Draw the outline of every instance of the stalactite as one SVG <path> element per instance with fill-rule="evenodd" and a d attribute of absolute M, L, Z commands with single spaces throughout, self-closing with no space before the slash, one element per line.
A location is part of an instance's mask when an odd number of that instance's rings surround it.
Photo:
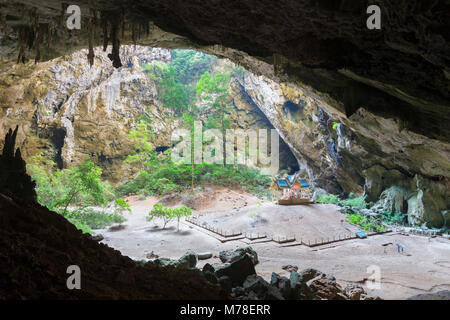
<path fill-rule="evenodd" d="M 94 23 L 94 19 L 91 19 L 88 24 L 88 31 L 89 35 L 88 36 L 88 40 L 89 52 L 87 56 L 90 66 L 92 66 L 93 65 L 95 56 L 93 48 L 93 41 L 95 25 Z"/>
<path fill-rule="evenodd" d="M 35 36 L 35 63 L 37 63 L 40 59 L 41 55 L 40 48 L 40 43 L 42 40 L 42 32 L 38 26 Z"/>
<path fill-rule="evenodd" d="M 125 11 L 126 10 L 122 9 L 121 18 L 122 23 L 121 28 L 121 38 L 124 39 L 125 37 Z"/>
<path fill-rule="evenodd" d="M 104 12 L 102 12 L 101 15 L 102 24 L 103 32 L 103 51 L 106 51 L 108 44 L 108 21 Z"/>
<path fill-rule="evenodd" d="M 118 38 L 118 33 L 119 29 L 120 21 L 116 21 L 116 22 L 111 21 L 111 32 L 112 52 L 108 55 L 109 59 L 113 62 L 113 67 L 118 68 L 122 66 L 122 65 L 119 52 L 120 52 L 120 42 Z"/>
<path fill-rule="evenodd" d="M 132 41 L 136 49 L 137 38 L 136 40 L 137 34 L 136 35 L 137 31 L 137 27 L 136 23 L 132 22 L 131 29 L 131 33 Z"/>
<path fill-rule="evenodd" d="M 59 23 L 60 26 L 64 26 L 64 18 L 66 14 L 66 11 L 68 7 L 68 4 L 66 3 L 61 3 L 61 13 Z"/>
<path fill-rule="evenodd" d="M 27 27 L 25 26 L 23 26 L 19 28 L 18 33 L 18 42 L 19 52 L 17 60 L 17 63 L 21 63 L 19 62 L 25 63 L 26 58 L 25 57 L 25 48 L 27 37 Z"/>

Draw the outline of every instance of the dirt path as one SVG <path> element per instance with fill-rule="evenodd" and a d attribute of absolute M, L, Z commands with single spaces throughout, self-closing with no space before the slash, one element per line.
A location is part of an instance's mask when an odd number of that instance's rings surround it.
<path fill-rule="evenodd" d="M 340 283 L 357 282 L 363 285 L 372 273 L 367 271 L 370 265 L 380 269 L 381 289 L 366 291 L 386 299 L 403 299 L 416 294 L 450 290 L 450 241 L 443 239 L 393 233 L 373 236 L 367 239 L 351 240 L 313 248 L 303 246 L 285 247 L 281 248 L 274 242 L 251 244 L 259 256 L 260 263 L 256 267 L 258 274 L 270 281 L 271 272 L 288 275 L 281 267 L 287 264 L 297 265 L 299 269 L 311 267 L 335 276 Z M 345 217 L 332 205 L 319 205 L 282 207 L 260 200 L 253 196 L 234 192 L 223 191 L 205 208 L 193 214 L 203 214 L 200 218 L 218 226 L 250 230 L 262 230 L 273 233 L 294 233 L 301 234 L 305 237 L 325 236 L 336 233 L 353 232 L 359 229 L 341 220 Z M 201 268 L 206 262 L 219 264 L 218 253 L 222 250 L 246 246 L 245 242 L 238 240 L 224 243 L 187 224 L 180 224 L 180 231 L 176 231 L 176 222 L 170 223 L 165 230 L 155 227 L 153 222 L 146 221 L 145 217 L 158 198 L 152 197 L 142 201 L 133 198 L 129 200 L 133 213 L 128 214 L 124 229 L 119 231 L 97 230 L 106 238 L 102 241 L 134 259 L 144 259 L 151 252 L 161 257 L 178 258 L 188 250 L 199 252 L 211 251 L 216 257 L 198 262 Z M 398 253 L 395 243 L 401 243 L 405 245 L 404 253 Z M 243 206 L 236 205 L 238 199 Z"/>

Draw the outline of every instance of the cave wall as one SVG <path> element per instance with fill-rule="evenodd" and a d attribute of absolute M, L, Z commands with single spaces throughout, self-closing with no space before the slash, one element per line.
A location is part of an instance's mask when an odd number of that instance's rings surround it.
<path fill-rule="evenodd" d="M 127 136 L 134 124 L 134 119 L 149 109 L 154 117 L 154 126 L 158 133 L 155 137 L 154 145 L 166 145 L 172 129 L 170 122 L 165 120 L 173 115 L 164 109 L 158 99 L 155 84 L 140 68 L 140 63 L 157 61 L 166 62 L 170 60 L 170 50 L 143 47 L 123 46 L 121 52 L 121 57 L 125 65 L 119 71 L 111 65 L 106 53 L 99 48 L 95 49 L 96 56 L 92 68 L 85 61 L 87 50 L 80 50 L 70 55 L 39 64 L 16 65 L 6 72 L 0 74 L 0 87 L 2 91 L 0 114 L 0 134 L 4 135 L 9 128 L 19 125 L 17 142 L 26 160 L 39 153 L 55 161 L 60 168 L 75 164 L 89 157 L 102 167 L 104 177 L 114 184 L 130 179 L 137 169 L 123 163 L 126 157 L 135 148 L 133 143 Z"/>
<path fill-rule="evenodd" d="M 67 56 L 39 64 L 16 65 L 10 70 L 0 75 L 0 88 L 5 94 L 2 98 L 0 124 L 0 134 L 4 135 L 10 128 L 19 125 L 18 142 L 25 159 L 29 161 L 35 155 L 40 153 L 54 161 L 59 169 L 78 163 L 88 157 L 103 169 L 103 177 L 115 185 L 130 180 L 139 169 L 124 163 L 126 156 L 134 151 L 134 145 L 127 135 L 134 126 L 134 120 L 148 110 L 153 119 L 154 138 L 152 142 L 156 148 L 172 145 L 170 138 L 174 129 L 182 127 L 180 120 L 171 110 L 162 106 L 155 83 L 141 68 L 146 63 L 168 63 L 171 59 L 170 51 L 166 49 L 137 46 L 122 46 L 120 53 L 124 66 L 119 69 L 114 68 L 101 48 L 93 49 L 96 55 L 92 68 L 84 61 L 88 50 L 81 50 Z M 240 129 L 273 129 L 272 124 L 251 99 L 241 84 L 233 77 L 229 90 L 233 109 L 229 114 L 231 128 Z M 296 158 L 284 141 L 280 141 L 280 151 L 282 155 L 281 169 L 295 171 L 298 165 Z M 218 59 L 212 66 L 215 72 L 233 71 L 236 66 L 227 59 Z M 196 101 L 197 106 L 201 109 L 200 120 L 205 121 L 213 112 L 206 106 L 202 106 L 200 101 Z"/>
<path fill-rule="evenodd" d="M 274 2 L 270 0 L 215 1 L 135 0 L 90 1 L 75 0 L 70 3 L 80 5 L 82 14 L 82 29 L 69 31 L 65 24 L 68 15 L 65 11 L 67 4 L 54 0 L 0 1 L 0 69 L 4 69 L 17 61 L 30 60 L 44 61 L 85 48 L 114 43 L 115 45 L 135 43 L 168 48 L 195 48 L 227 57 L 256 73 L 265 75 L 274 80 L 289 80 L 321 96 L 327 103 L 349 116 L 362 106 L 367 110 L 380 116 L 399 119 L 408 130 L 433 138 L 446 141 L 450 140 L 449 117 L 449 64 L 450 48 L 448 38 L 450 4 L 444 0 L 426 2 L 419 0 L 401 1 L 377 0 L 382 12 L 382 30 L 369 30 L 366 26 L 368 1 L 348 0 L 283 0 Z M 271 67 L 262 66 L 260 62 L 266 62 Z"/>
<path fill-rule="evenodd" d="M 442 208 L 447 201 L 437 200 L 436 205 L 425 205 L 435 199 L 449 198 L 449 143 L 450 139 L 449 66 L 450 47 L 448 43 L 449 1 L 439 0 L 426 2 L 418 0 L 402 1 L 381 0 L 376 3 L 382 8 L 382 30 L 376 31 L 366 29 L 368 1 L 283 0 L 279 1 L 193 1 L 185 2 L 166 0 L 138 1 L 71 1 L 82 8 L 84 29 L 68 31 L 64 24 L 66 15 L 60 1 L 47 0 L 43 1 L 0 1 L 0 70 L 7 73 L 18 59 L 44 61 L 85 48 L 107 44 L 130 43 L 171 48 L 196 48 L 239 63 L 255 74 L 255 79 L 247 84 L 255 102 L 280 132 L 299 160 L 300 166 L 317 184 L 336 192 L 365 191 L 373 200 L 391 185 L 407 185 L 408 203 L 419 203 L 416 224 L 427 220 L 438 226 L 442 221 Z M 280 90 L 273 84 L 276 94 L 271 94 L 270 83 L 279 84 Z M 335 129 L 329 126 L 334 120 L 340 123 Z M 278 97 L 290 97 L 280 104 Z M 270 95 L 257 93 L 266 90 Z"/>
<path fill-rule="evenodd" d="M 360 107 L 350 118 L 326 104 L 322 99 L 295 84 L 282 82 L 278 83 L 266 77 L 246 72 L 243 86 L 258 108 L 263 111 L 294 153 L 300 163 L 301 172 L 310 179 L 313 186 L 322 188 L 329 192 L 346 195 L 351 192 L 366 195 L 368 201 L 377 202 L 373 207 L 380 211 L 397 209 L 388 206 L 393 200 L 378 202 L 378 198 L 395 197 L 389 189 L 394 187 L 401 188 L 401 200 L 410 204 L 406 210 L 410 224 L 421 225 L 426 222 L 428 226 L 441 227 L 450 221 L 444 217 L 450 207 L 450 144 L 415 133 L 401 127 L 401 123 L 394 119 L 380 117 Z"/>

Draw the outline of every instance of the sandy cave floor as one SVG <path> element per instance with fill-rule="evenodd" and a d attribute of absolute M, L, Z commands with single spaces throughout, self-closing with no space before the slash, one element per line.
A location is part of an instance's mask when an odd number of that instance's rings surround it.
<path fill-rule="evenodd" d="M 287 264 L 296 265 L 301 269 L 310 267 L 335 276 L 342 285 L 353 282 L 362 284 L 369 293 L 387 299 L 403 299 L 413 295 L 450 289 L 450 241 L 439 237 L 431 238 L 421 236 L 400 234 L 395 232 L 372 236 L 366 239 L 354 239 L 311 248 L 303 245 L 290 247 L 282 247 L 274 242 L 256 243 L 250 244 L 258 254 L 260 262 L 256 267 L 257 273 L 269 281 L 272 271 L 288 277 L 289 273 L 280 267 Z M 251 195 L 226 189 L 215 191 L 193 215 L 215 227 L 285 236 L 296 235 L 304 240 L 357 232 L 359 228 L 344 221 L 345 217 L 335 205 L 316 204 L 305 206 L 278 206 Z M 205 263 L 220 263 L 218 256 L 220 251 L 249 245 L 242 240 L 237 240 L 223 243 L 200 229 L 184 222 L 180 223 L 180 232 L 176 228 L 176 222 L 172 222 L 163 230 L 145 218 L 158 198 L 150 197 L 145 200 L 138 200 L 138 197 L 129 197 L 128 201 L 132 210 L 132 214 L 126 214 L 125 228 L 118 231 L 94 230 L 104 236 L 104 243 L 135 259 L 145 259 L 147 255 L 152 252 L 160 257 L 179 258 L 188 250 L 199 252 L 211 251 L 214 258 L 199 261 L 198 267 L 202 268 Z M 370 290 L 366 285 L 366 280 L 372 273 L 367 270 L 373 265 L 378 266 L 381 274 L 381 289 Z M 404 253 L 398 253 L 395 243 L 401 243 L 405 245 Z"/>

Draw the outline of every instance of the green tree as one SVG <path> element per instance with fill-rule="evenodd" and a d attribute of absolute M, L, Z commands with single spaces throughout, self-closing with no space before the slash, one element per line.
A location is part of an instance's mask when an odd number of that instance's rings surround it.
<path fill-rule="evenodd" d="M 174 214 L 173 210 L 162 205 L 158 203 L 156 203 L 151 210 L 146 218 L 148 222 L 149 221 L 153 221 L 156 218 L 163 220 L 163 225 L 162 229 L 165 229 L 166 225 L 175 217 Z"/>
<path fill-rule="evenodd" d="M 184 217 L 190 217 L 188 216 L 192 215 L 192 211 L 189 207 L 183 206 L 182 207 L 176 208 L 173 209 L 173 214 L 176 219 L 177 219 L 177 231 L 179 231 L 179 225 L 180 219 Z"/>
<path fill-rule="evenodd" d="M 59 201 L 58 206 L 63 207 L 63 215 L 67 214 L 67 208 L 72 204 L 78 200 L 79 201 L 79 196 L 85 194 L 89 194 L 89 198 L 85 199 L 84 205 L 101 204 L 106 204 L 107 200 L 103 193 L 101 178 L 102 171 L 101 168 L 95 166 L 93 162 L 88 159 L 72 169 L 69 176 L 70 181 L 67 181 L 68 189 L 64 196 Z"/>
<path fill-rule="evenodd" d="M 197 84 L 196 90 L 197 94 L 200 98 L 208 103 L 211 108 L 212 114 L 209 118 L 207 126 L 210 127 L 218 127 L 221 129 L 223 137 L 223 164 L 225 165 L 226 158 L 225 156 L 226 152 L 225 145 L 226 144 L 225 137 L 225 132 L 230 126 L 230 122 L 226 115 L 231 111 L 229 88 L 230 82 L 230 73 L 218 73 L 211 76 L 209 72 L 205 72 L 201 77 Z"/>
<path fill-rule="evenodd" d="M 151 141 L 154 137 L 153 130 L 151 124 L 151 119 L 149 116 L 137 118 L 137 123 L 135 128 L 130 131 L 128 135 L 130 139 L 134 141 L 135 145 L 135 149 L 133 154 L 128 155 L 125 162 L 132 164 L 136 164 L 141 166 L 141 170 L 150 169 L 153 167 L 155 161 L 157 160 L 153 145 L 152 145 Z"/>
<path fill-rule="evenodd" d="M 191 149 L 191 188 L 192 194 L 194 191 L 194 180 L 195 164 L 194 143 L 194 125 L 195 119 L 192 115 L 185 113 L 182 117 L 182 122 L 185 127 L 190 130 L 191 134 L 190 151 Z"/>

